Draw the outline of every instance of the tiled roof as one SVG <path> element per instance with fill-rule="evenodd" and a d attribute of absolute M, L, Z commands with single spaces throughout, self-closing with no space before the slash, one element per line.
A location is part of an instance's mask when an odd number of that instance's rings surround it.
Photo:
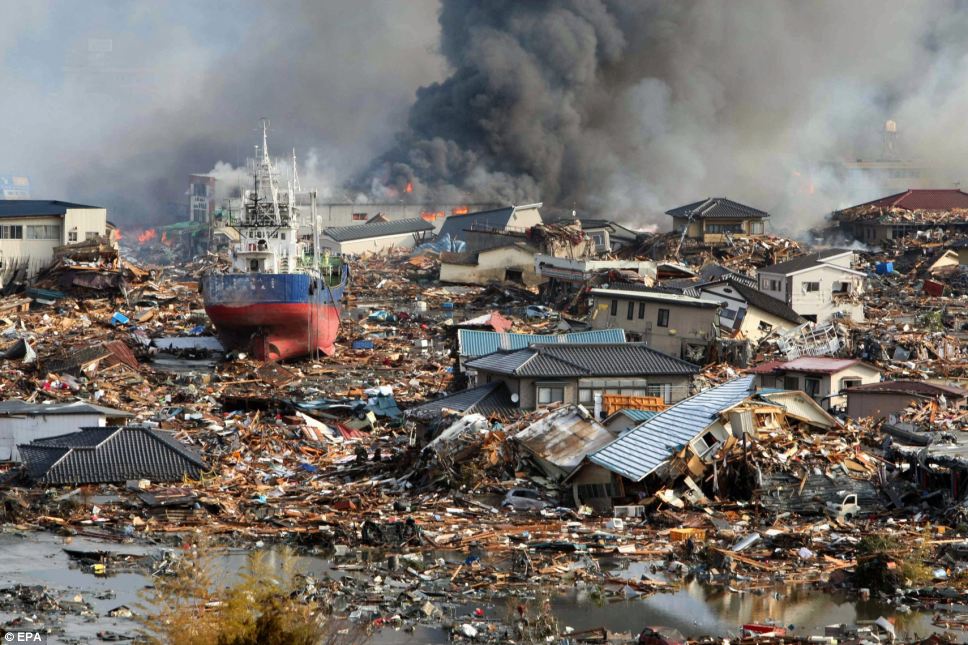
<path fill-rule="evenodd" d="M 943 395 L 947 398 L 965 398 L 968 394 L 968 390 L 957 387 L 932 383 L 925 381 L 900 380 L 896 381 L 884 381 L 852 387 L 844 391 L 848 393 L 891 393 L 914 394 L 932 397 Z"/>
<path fill-rule="evenodd" d="M 572 344 L 538 345 L 511 353 L 496 353 L 467 362 L 469 368 L 523 377 L 637 376 L 678 374 L 686 375 L 698 372 L 697 366 L 651 348 L 641 343 L 623 343 L 619 344 Z"/>
<path fill-rule="evenodd" d="M 53 215 L 64 216 L 68 209 L 94 209 L 102 207 L 52 200 L 0 200 L 0 217 L 48 216 Z"/>
<path fill-rule="evenodd" d="M 433 225 L 421 218 L 409 218 L 384 222 L 366 223 L 341 227 L 329 227 L 324 230 L 324 234 L 335 241 L 340 242 L 419 232 L 433 230 Z"/>
<path fill-rule="evenodd" d="M 71 414 L 99 414 L 109 417 L 133 417 L 133 413 L 96 405 L 82 401 L 76 401 L 65 403 L 34 404 L 15 399 L 0 402 L 0 416 L 64 415 Z"/>
<path fill-rule="evenodd" d="M 838 255 L 851 252 L 849 249 L 830 249 L 822 251 L 799 256 L 787 261 L 761 268 L 759 272 L 764 273 L 788 275 L 823 264 L 825 260 Z"/>
<path fill-rule="evenodd" d="M 484 356 L 502 350 L 519 350 L 538 344 L 558 344 L 581 343 L 585 344 L 622 343 L 626 341 L 625 331 L 619 327 L 614 329 L 594 330 L 561 334 L 538 334 L 504 333 L 463 329 L 458 329 L 458 349 L 461 356 L 466 357 Z"/>
<path fill-rule="evenodd" d="M 37 440 L 29 444 L 18 445 L 18 449 L 24 461 L 29 478 L 43 485 L 74 485 L 92 483 L 117 483 L 129 480 L 146 479 L 157 482 L 176 481 L 185 477 L 198 478 L 206 465 L 193 450 L 177 441 L 171 433 L 140 427 L 85 428 L 79 432 Z"/>
<path fill-rule="evenodd" d="M 907 210 L 939 210 L 962 209 L 968 208 L 968 194 L 958 189 L 910 189 L 905 191 L 852 207 L 844 210 L 861 207 L 868 207 L 897 208 Z"/>
<path fill-rule="evenodd" d="M 864 362 L 859 359 L 852 359 L 828 357 L 803 357 L 788 361 L 772 361 L 757 366 L 749 370 L 750 373 L 761 374 L 766 374 L 778 372 L 794 372 L 824 374 L 832 374 Z M 867 365 L 873 369 L 880 371 L 874 365 Z"/>
<path fill-rule="evenodd" d="M 621 437 L 588 456 L 591 462 L 633 481 L 640 481 L 660 466 L 676 451 L 684 446 L 701 433 L 717 419 L 720 412 L 739 403 L 751 395 L 750 391 L 754 377 L 744 376 L 732 380 L 719 386 L 705 390 L 674 405 L 641 424 L 627 431 Z"/>
<path fill-rule="evenodd" d="M 712 197 L 666 211 L 666 214 L 680 218 L 687 218 L 691 216 L 695 219 L 731 219 L 768 218 L 769 214 L 764 211 L 732 201 L 724 197 L 714 199 Z"/>
<path fill-rule="evenodd" d="M 424 420 L 430 420 L 439 416 L 444 408 L 465 413 L 477 413 L 488 417 L 497 416 L 508 418 L 517 414 L 519 410 L 511 400 L 510 393 L 502 382 L 493 382 L 479 386 L 459 391 L 409 409 L 404 414 L 408 417 Z"/>

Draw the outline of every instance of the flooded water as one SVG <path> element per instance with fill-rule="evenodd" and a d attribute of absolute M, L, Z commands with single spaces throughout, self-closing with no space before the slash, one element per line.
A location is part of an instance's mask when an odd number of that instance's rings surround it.
<path fill-rule="evenodd" d="M 896 621 L 899 637 L 907 639 L 934 633 L 928 613 L 898 614 L 891 605 L 875 601 L 858 601 L 805 588 L 789 589 L 778 588 L 760 593 L 741 593 L 690 583 L 671 593 L 661 593 L 627 599 L 603 599 L 596 587 L 579 584 L 548 596 L 552 610 L 561 625 L 578 630 L 603 626 L 613 631 L 636 633 L 647 625 L 661 625 L 677 629 L 687 636 L 713 635 L 734 637 L 743 623 L 774 621 L 803 636 L 820 633 L 825 625 L 873 620 L 882 615 Z M 18 584 L 47 586 L 58 598 L 70 599 L 77 595 L 94 606 L 98 620 L 71 615 L 60 616 L 65 633 L 53 635 L 48 642 L 70 644 L 99 642 L 97 632 L 107 630 L 134 635 L 136 627 L 134 621 L 107 617 L 107 612 L 120 605 L 135 606 L 144 602 L 140 592 L 152 583 L 149 576 L 126 572 L 102 578 L 73 567 L 63 549 L 104 550 L 141 554 L 158 552 L 158 547 L 105 543 L 77 537 L 68 546 L 61 537 L 43 533 L 0 533 L 0 587 Z M 444 603 L 446 616 L 458 622 L 480 606 L 491 619 L 508 618 L 517 600 L 501 599 L 467 598 L 466 602 Z M 375 634 L 370 642 L 378 644 L 441 643 L 449 641 L 446 629 L 417 626 L 413 631 L 385 629 Z M 296 559 L 296 570 L 315 577 L 351 575 L 368 579 L 365 573 L 340 571 L 325 557 L 301 556 Z M 231 550 L 220 553 L 216 564 L 224 570 L 223 582 L 228 584 L 245 563 L 246 551 Z M 645 563 L 613 563 L 611 572 L 627 579 L 651 575 Z M 281 558 L 281 551 L 269 549 L 268 559 Z M 0 619 L 7 621 L 16 616 L 0 612 Z M 447 560 L 459 560 L 460 554 L 454 553 Z"/>

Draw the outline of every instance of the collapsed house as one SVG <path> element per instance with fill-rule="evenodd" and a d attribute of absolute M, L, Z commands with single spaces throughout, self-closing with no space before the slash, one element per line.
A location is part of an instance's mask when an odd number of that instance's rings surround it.
<path fill-rule="evenodd" d="M 968 232 L 968 194 L 958 189 L 910 189 L 903 192 L 887 196 L 876 200 L 837 211 L 831 217 L 843 232 L 863 242 L 873 244 L 901 238 L 932 230 L 941 230 L 951 234 Z"/>
<path fill-rule="evenodd" d="M 20 462 L 21 458 L 17 445 L 73 432 L 85 427 L 101 427 L 122 423 L 135 415 L 124 411 L 80 401 L 61 403 L 36 404 L 14 399 L 0 402 L 0 461 Z"/>

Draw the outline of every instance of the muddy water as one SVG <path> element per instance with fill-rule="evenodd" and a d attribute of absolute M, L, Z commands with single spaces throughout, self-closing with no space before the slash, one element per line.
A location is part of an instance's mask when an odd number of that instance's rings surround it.
<path fill-rule="evenodd" d="M 663 625 L 676 628 L 687 636 L 711 635 L 734 636 L 742 623 L 772 620 L 792 628 L 794 634 L 808 635 L 822 632 L 823 625 L 875 619 L 880 616 L 896 618 L 899 637 L 910 638 L 934 633 L 928 614 L 897 615 L 893 606 L 875 601 L 862 602 L 807 589 L 777 589 L 757 594 L 731 592 L 690 583 L 675 592 L 628 599 L 602 598 L 594 588 L 578 586 L 550 596 L 551 608 L 561 624 L 580 629 L 604 626 L 613 631 L 637 633 L 644 625 Z M 70 567 L 62 538 L 44 533 L 0 533 L 0 587 L 16 584 L 44 585 L 59 597 L 70 599 L 77 595 L 93 605 L 100 618 L 92 620 L 72 615 L 59 616 L 64 633 L 51 636 L 49 643 L 99 643 L 96 634 L 103 629 L 134 635 L 136 626 L 131 620 L 108 618 L 107 611 L 120 605 L 133 606 L 144 601 L 138 594 L 151 581 L 141 574 L 124 573 L 102 578 Z M 371 642 L 383 644 L 436 643 L 449 642 L 445 630 L 419 626 L 413 631 L 385 629 L 374 636 Z M 505 618 L 514 602 L 501 599 L 469 599 L 447 607 L 447 614 L 458 621 L 480 606 L 490 618 Z M 154 552 L 157 548 L 97 542 L 76 537 L 69 548 L 139 553 Z M 296 568 L 309 576 L 341 575 L 326 558 L 299 557 Z M 245 551 L 227 551 L 217 561 L 226 573 L 226 583 L 245 564 Z M 625 579 L 653 575 L 646 565 L 613 563 L 608 568 Z M 5 622 L 15 616 L 0 612 L 0 620 Z M 114 598 L 98 598 L 113 592 Z"/>

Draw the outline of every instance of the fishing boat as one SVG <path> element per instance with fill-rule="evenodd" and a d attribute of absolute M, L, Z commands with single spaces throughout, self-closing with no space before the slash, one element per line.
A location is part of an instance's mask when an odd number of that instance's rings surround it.
<path fill-rule="evenodd" d="M 294 163 L 287 190 L 280 190 L 268 147 L 268 122 L 263 119 L 262 144 L 249 164 L 253 179 L 253 188 L 242 192 L 240 209 L 231 211 L 226 226 L 237 233 L 237 241 L 230 243 L 231 265 L 228 270 L 212 270 L 202 275 L 201 286 L 205 309 L 226 349 L 246 352 L 259 360 L 278 360 L 334 353 L 344 291 L 348 280 L 348 268 L 338 259 L 320 251 L 315 191 L 301 193 Z M 308 212 L 296 202 L 305 203 L 308 198 Z"/>

